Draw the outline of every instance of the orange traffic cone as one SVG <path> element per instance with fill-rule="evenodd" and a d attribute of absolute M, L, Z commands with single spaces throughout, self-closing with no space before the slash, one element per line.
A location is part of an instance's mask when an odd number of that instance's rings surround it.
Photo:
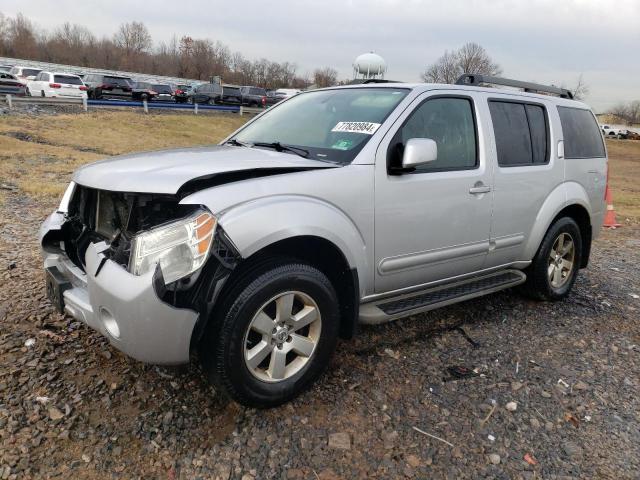
<path fill-rule="evenodd" d="M 614 208 L 613 204 L 612 195 L 608 183 L 608 177 L 607 182 L 605 193 L 606 211 L 603 226 L 609 228 L 616 228 L 621 226 L 621 224 L 617 222 Z"/>

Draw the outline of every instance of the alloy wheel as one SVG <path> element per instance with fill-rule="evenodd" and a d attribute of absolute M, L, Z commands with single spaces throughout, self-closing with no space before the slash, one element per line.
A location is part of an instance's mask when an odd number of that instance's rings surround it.
<path fill-rule="evenodd" d="M 570 279 L 573 272 L 575 261 L 575 246 L 574 241 L 570 234 L 561 232 L 554 242 L 549 255 L 548 264 L 548 276 L 551 286 L 556 289 L 560 288 Z"/>
<path fill-rule="evenodd" d="M 315 301 L 308 295 L 299 291 L 288 291 L 274 296 L 263 305 L 253 317 L 245 334 L 243 345 L 245 365 L 257 379 L 267 382 L 280 382 L 290 378 L 303 369 L 315 352 L 321 335 L 322 323 L 320 311 Z"/>

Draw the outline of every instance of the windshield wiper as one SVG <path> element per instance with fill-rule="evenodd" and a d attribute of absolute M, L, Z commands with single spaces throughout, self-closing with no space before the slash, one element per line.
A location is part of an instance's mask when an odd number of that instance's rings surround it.
<path fill-rule="evenodd" d="M 302 148 L 289 145 L 283 144 L 278 141 L 274 142 L 256 142 L 251 145 L 257 147 L 261 147 L 272 148 L 279 152 L 288 151 L 296 154 L 304 158 L 309 158 L 309 151 Z"/>
<path fill-rule="evenodd" d="M 251 147 L 251 145 L 247 143 L 241 142 L 234 138 L 224 143 L 226 144 L 235 145 L 233 146 Z"/>

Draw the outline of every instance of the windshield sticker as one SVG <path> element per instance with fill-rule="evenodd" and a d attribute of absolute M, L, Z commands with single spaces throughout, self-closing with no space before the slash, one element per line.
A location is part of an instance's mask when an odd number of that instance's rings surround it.
<path fill-rule="evenodd" d="M 348 150 L 352 147 L 353 143 L 351 140 L 340 140 L 333 144 L 331 148 L 341 150 Z"/>
<path fill-rule="evenodd" d="M 368 122 L 339 122 L 331 131 L 333 132 L 360 133 L 369 135 L 373 135 L 377 130 L 381 124 Z"/>

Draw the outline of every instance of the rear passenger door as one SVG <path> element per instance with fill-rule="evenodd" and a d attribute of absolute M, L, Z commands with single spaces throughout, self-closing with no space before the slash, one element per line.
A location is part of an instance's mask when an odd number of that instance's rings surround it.
<path fill-rule="evenodd" d="M 523 257 L 525 245 L 533 228 L 538 213 L 548 195 L 563 181 L 564 175 L 563 169 L 552 146 L 556 144 L 556 140 L 558 128 L 556 116 L 549 114 L 548 108 L 555 108 L 540 101 L 514 98 L 489 98 L 488 102 L 493 131 L 495 159 L 493 212 L 491 226 L 491 242 L 486 267 L 493 267 L 523 260 L 531 260 Z"/>

